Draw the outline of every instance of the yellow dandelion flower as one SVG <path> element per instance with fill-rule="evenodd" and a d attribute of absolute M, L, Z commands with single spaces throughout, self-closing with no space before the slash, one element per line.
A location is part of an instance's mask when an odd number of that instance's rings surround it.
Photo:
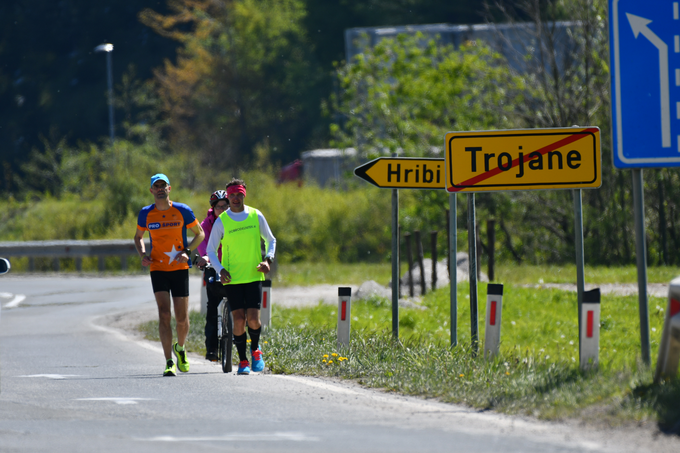
<path fill-rule="evenodd" d="M 324 360 L 322 360 L 322 363 L 326 363 L 327 362 L 324 358 Z"/>
<path fill-rule="evenodd" d="M 333 363 L 333 361 L 331 360 L 329 361 L 328 362 L 329 365 Z"/>
<path fill-rule="evenodd" d="M 324 354 L 323 357 L 325 359 L 327 359 L 329 357 L 328 354 Z"/>
<path fill-rule="evenodd" d="M 506 375 L 510 375 L 510 373 L 506 371 L 505 375 L 506 373 Z"/>
<path fill-rule="evenodd" d="M 464 377 L 464 374 L 460 374 L 459 377 Z"/>
<path fill-rule="evenodd" d="M 333 357 L 337 357 L 339 355 L 337 353 L 333 353 L 331 354 Z"/>
<path fill-rule="evenodd" d="M 264 344 L 268 344 L 268 342 L 266 341 L 264 341 Z"/>
<path fill-rule="evenodd" d="M 247 339 L 247 343 L 250 343 L 252 341 L 249 339 Z"/>

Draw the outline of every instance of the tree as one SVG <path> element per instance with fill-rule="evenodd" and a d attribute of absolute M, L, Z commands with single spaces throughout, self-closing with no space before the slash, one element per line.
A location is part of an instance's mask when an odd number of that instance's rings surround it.
<path fill-rule="evenodd" d="M 425 43 L 422 34 L 400 35 L 395 39 L 385 39 L 373 48 L 357 56 L 356 60 L 338 68 L 337 72 L 340 94 L 331 98 L 332 115 L 339 119 L 331 126 L 335 145 L 341 147 L 357 146 L 363 156 L 399 151 L 406 156 L 424 156 L 441 155 L 445 132 L 452 130 L 470 130 L 509 127 L 514 124 L 512 117 L 508 116 L 512 104 L 521 101 L 523 87 L 517 78 L 513 79 L 506 70 L 499 55 L 480 42 L 472 42 L 456 51 L 451 45 L 443 46 L 433 40 Z"/>
<path fill-rule="evenodd" d="M 168 122 L 167 131 L 174 149 L 189 150 L 198 155 L 203 163 L 223 168 L 242 167 L 250 163 L 254 147 L 264 145 L 269 148 L 273 159 L 285 160 L 294 158 L 316 132 L 310 126 L 318 116 L 317 96 L 311 95 L 318 88 L 319 70 L 310 57 L 311 45 L 301 24 L 305 14 L 304 4 L 298 0 L 173 0 L 168 3 L 173 14 L 163 15 L 148 9 L 140 12 L 140 20 L 162 35 L 181 42 L 176 64 L 166 60 L 164 67 L 156 71 L 163 114 Z"/>
<path fill-rule="evenodd" d="M 603 0 L 522 0 L 511 2 L 500 0 L 486 6 L 488 19 L 502 19 L 515 26 L 520 41 L 524 43 L 509 60 L 509 70 L 515 75 L 524 79 L 530 90 L 525 103 L 516 105 L 514 113 L 520 117 L 525 128 L 585 126 L 595 125 L 601 128 L 602 156 L 602 188 L 583 191 L 584 227 L 586 258 L 589 263 L 605 264 L 631 262 L 631 248 L 628 243 L 633 236 L 632 225 L 627 222 L 632 216 L 629 206 L 631 192 L 621 179 L 621 174 L 613 168 L 610 149 L 609 86 L 607 3 Z M 519 207 L 504 222 L 504 240 L 515 244 L 517 257 L 537 262 L 550 261 L 571 261 L 574 256 L 574 231 L 572 197 L 570 191 L 515 192 L 512 196 L 514 205 Z M 508 37 L 498 33 L 498 39 L 502 41 Z"/>

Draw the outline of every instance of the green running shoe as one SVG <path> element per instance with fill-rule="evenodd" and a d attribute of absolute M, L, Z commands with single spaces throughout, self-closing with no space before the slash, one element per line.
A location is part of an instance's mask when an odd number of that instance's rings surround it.
<path fill-rule="evenodd" d="M 178 351 L 178 344 L 176 341 L 173 345 L 173 353 L 177 356 L 178 362 L 177 366 L 181 372 L 189 372 L 190 365 L 186 356 L 186 348 L 182 351 Z"/>
<path fill-rule="evenodd" d="M 164 370 L 163 376 L 176 376 L 177 371 L 177 367 L 172 359 L 169 359 L 167 362 L 165 372 Z"/>

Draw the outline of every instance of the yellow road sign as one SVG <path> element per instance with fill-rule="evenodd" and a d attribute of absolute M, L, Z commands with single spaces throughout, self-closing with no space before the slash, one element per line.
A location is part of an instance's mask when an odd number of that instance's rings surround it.
<path fill-rule="evenodd" d="M 445 159 L 439 158 L 402 158 L 393 157 L 389 158 L 377 158 L 354 169 L 355 175 L 381 188 L 406 189 L 445 189 Z"/>
<path fill-rule="evenodd" d="M 451 132 L 446 135 L 446 191 L 451 192 L 468 192 L 547 189 L 596 188 L 601 186 L 600 131 L 598 127 L 572 127 L 567 128 L 510 130 L 463 132 Z"/>

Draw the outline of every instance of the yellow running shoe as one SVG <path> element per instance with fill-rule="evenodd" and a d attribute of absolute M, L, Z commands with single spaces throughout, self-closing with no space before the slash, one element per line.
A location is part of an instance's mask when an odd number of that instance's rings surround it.
<path fill-rule="evenodd" d="M 169 359 L 167 362 L 165 372 L 164 370 L 163 376 L 176 376 L 177 370 L 176 366 L 173 360 Z"/>
<path fill-rule="evenodd" d="M 177 356 L 178 362 L 177 366 L 181 372 L 189 372 L 190 365 L 186 356 L 186 348 L 182 351 L 178 350 L 178 344 L 176 341 L 173 345 L 173 353 Z"/>

